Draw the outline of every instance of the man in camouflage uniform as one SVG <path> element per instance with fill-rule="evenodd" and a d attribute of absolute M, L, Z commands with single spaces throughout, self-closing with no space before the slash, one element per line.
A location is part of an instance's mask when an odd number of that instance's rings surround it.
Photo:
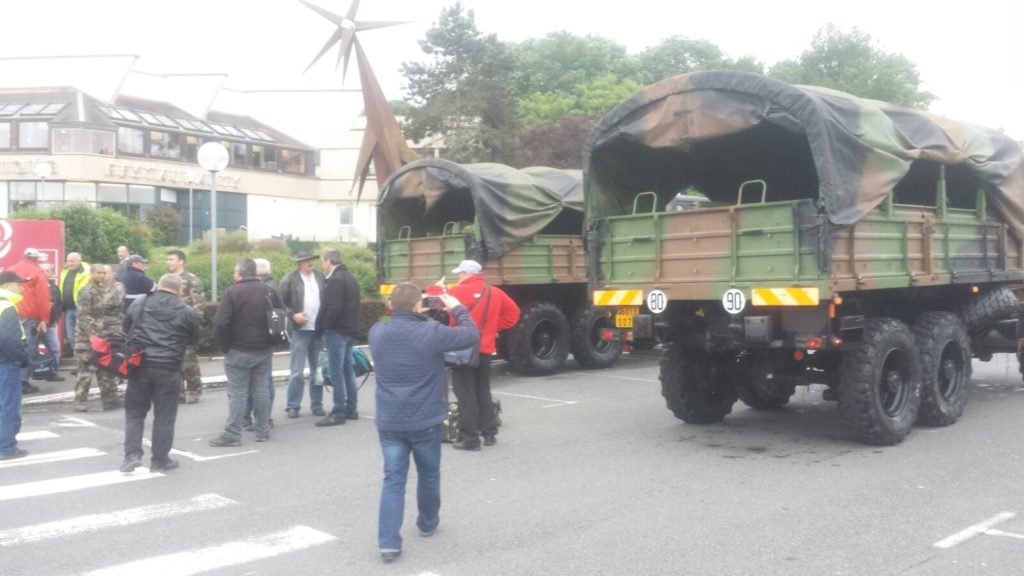
<path fill-rule="evenodd" d="M 97 370 L 90 362 L 91 353 L 90 338 L 93 334 L 103 337 L 123 334 L 122 323 L 122 303 L 126 294 L 123 285 L 113 279 L 111 266 L 95 263 L 91 268 L 91 279 L 79 292 L 77 305 L 78 316 L 76 327 L 74 354 L 77 362 L 78 378 L 75 389 L 75 410 L 82 412 L 87 410 L 88 393 L 94 373 L 100 390 L 104 410 L 116 409 L 122 405 L 118 395 L 117 383 L 114 375 L 106 370 Z"/>
<path fill-rule="evenodd" d="M 205 297 L 202 282 L 200 278 L 194 274 L 185 270 L 186 258 L 185 254 L 179 250 L 172 250 L 167 253 L 166 262 L 168 271 L 179 276 L 182 281 L 182 290 L 181 297 L 185 304 L 197 310 L 202 318 Z M 195 346 L 188 346 L 185 351 L 182 369 L 183 376 L 186 385 L 179 398 L 180 402 L 191 404 L 197 403 L 202 393 L 201 375 Z"/>

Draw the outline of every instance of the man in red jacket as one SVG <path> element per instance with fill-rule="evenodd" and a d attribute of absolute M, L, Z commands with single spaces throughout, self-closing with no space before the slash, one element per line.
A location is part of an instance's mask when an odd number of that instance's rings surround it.
<path fill-rule="evenodd" d="M 45 259 L 43 253 L 34 248 L 27 248 L 23 254 L 23 258 L 8 269 L 20 277 L 29 279 L 22 286 L 23 299 L 18 302 L 17 309 L 27 340 L 27 349 L 31 352 L 35 351 L 40 337 L 46 333 L 51 313 L 51 298 L 48 280 L 39 263 Z M 22 368 L 21 381 L 23 394 L 38 393 L 39 388 L 29 383 L 29 369 L 27 365 Z"/>
<path fill-rule="evenodd" d="M 520 315 L 519 307 L 504 291 L 486 283 L 480 263 L 472 260 L 464 260 L 451 272 L 459 276 L 459 284 L 447 291 L 467 307 L 481 334 L 479 361 L 476 367 L 452 368 L 453 389 L 459 404 L 459 440 L 453 444 L 454 449 L 476 451 L 480 450 L 482 433 L 484 445 L 490 446 L 495 444 L 497 430 L 490 386 L 490 366 L 495 347 L 497 333 L 512 327 L 518 322 Z"/>

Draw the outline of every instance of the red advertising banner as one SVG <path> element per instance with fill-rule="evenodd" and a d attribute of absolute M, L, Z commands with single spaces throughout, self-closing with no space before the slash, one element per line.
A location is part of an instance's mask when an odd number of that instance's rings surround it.
<path fill-rule="evenodd" d="M 49 261 L 57 274 L 63 268 L 64 252 L 63 240 L 64 236 L 64 222 L 59 220 L 0 220 L 0 272 L 20 260 L 27 248 L 34 248 L 47 255 Z"/>

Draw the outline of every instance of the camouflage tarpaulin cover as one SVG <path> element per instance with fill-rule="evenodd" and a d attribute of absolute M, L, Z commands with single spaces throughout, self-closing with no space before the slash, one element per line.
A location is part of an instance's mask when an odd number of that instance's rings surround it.
<path fill-rule="evenodd" d="M 831 222 L 839 226 L 855 223 L 881 202 L 911 170 L 912 163 L 919 158 L 948 166 L 946 178 L 983 186 L 992 205 L 1018 235 L 1024 240 L 1024 186 L 1021 148 L 1008 137 L 993 130 L 953 121 L 939 116 L 818 87 L 791 85 L 754 74 L 735 72 L 699 72 L 672 77 L 649 86 L 605 115 L 592 132 L 583 151 L 588 218 L 628 213 L 637 192 L 654 191 L 665 199 L 693 184 L 714 199 L 735 201 L 739 182 L 758 177 L 769 181 L 768 201 L 820 197 Z"/>
<path fill-rule="evenodd" d="M 462 165 L 442 159 L 424 159 L 405 165 L 390 177 L 382 188 L 378 202 L 379 229 L 384 239 L 396 238 L 401 227 L 410 226 L 412 238 L 441 234 L 446 223 L 476 221 L 486 260 L 497 259 L 515 247 L 544 231 L 549 234 L 580 234 L 583 207 L 582 174 L 580 170 L 564 170 L 542 167 L 516 169 L 505 165 L 488 163 Z M 568 227 L 557 225 L 570 220 L 576 222 Z M 567 213 L 574 214 L 576 218 L 565 219 Z"/>

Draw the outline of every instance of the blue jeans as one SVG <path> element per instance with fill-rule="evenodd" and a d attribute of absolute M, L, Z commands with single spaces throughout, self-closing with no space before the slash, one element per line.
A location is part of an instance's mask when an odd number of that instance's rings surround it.
<path fill-rule="evenodd" d="M 330 331 L 326 331 L 323 336 L 327 352 L 328 366 L 333 392 L 333 401 L 332 414 L 343 416 L 355 413 L 357 409 L 357 387 L 352 354 L 352 348 L 355 342 L 353 337 Z"/>
<path fill-rule="evenodd" d="M 71 349 L 73 350 L 75 342 L 75 329 L 77 321 L 77 310 L 74 309 L 64 311 L 64 332 Z"/>
<path fill-rule="evenodd" d="M 304 381 L 303 372 L 304 366 L 308 363 L 309 369 L 310 409 L 322 407 L 323 403 L 323 387 L 316 385 L 317 367 L 320 345 L 320 341 L 313 330 L 296 330 L 291 333 L 290 348 L 290 374 L 287 389 L 287 409 L 300 409 L 304 391 Z"/>
<path fill-rule="evenodd" d="M 14 452 L 17 448 L 16 435 L 20 432 L 21 424 L 21 403 L 22 399 L 21 370 L 18 362 L 0 362 L 0 456 L 5 456 Z"/>
<path fill-rule="evenodd" d="M 420 532 L 430 532 L 436 529 L 439 523 L 440 495 L 440 471 L 442 428 L 438 425 L 427 429 L 405 432 L 378 431 L 384 462 L 384 479 L 380 502 L 378 537 L 380 551 L 401 551 L 402 541 L 400 533 L 403 522 L 406 485 L 410 452 L 415 462 L 418 477 L 417 486 L 417 499 L 418 513 L 416 524 Z"/>
<path fill-rule="evenodd" d="M 38 331 L 39 320 L 34 319 L 23 319 L 22 324 L 23 330 L 27 340 L 27 348 L 30 359 L 37 349 L 40 335 Z M 31 378 L 31 366 L 27 362 L 25 367 L 21 368 L 21 382 L 28 382 Z"/>
<path fill-rule="evenodd" d="M 49 325 L 44 335 L 43 333 L 44 342 L 47 348 L 53 355 L 53 360 L 52 365 L 55 371 L 59 368 L 60 351 L 57 327 L 54 325 Z"/>
<path fill-rule="evenodd" d="M 269 417 L 270 405 L 267 381 L 271 372 L 272 358 L 272 351 L 251 352 L 231 349 L 227 352 L 224 359 L 224 367 L 228 382 L 229 416 L 225 425 L 223 437 L 235 439 L 240 439 L 244 421 L 246 405 L 250 389 L 254 391 L 254 403 L 253 414 L 257 434 L 269 435 Z"/>

